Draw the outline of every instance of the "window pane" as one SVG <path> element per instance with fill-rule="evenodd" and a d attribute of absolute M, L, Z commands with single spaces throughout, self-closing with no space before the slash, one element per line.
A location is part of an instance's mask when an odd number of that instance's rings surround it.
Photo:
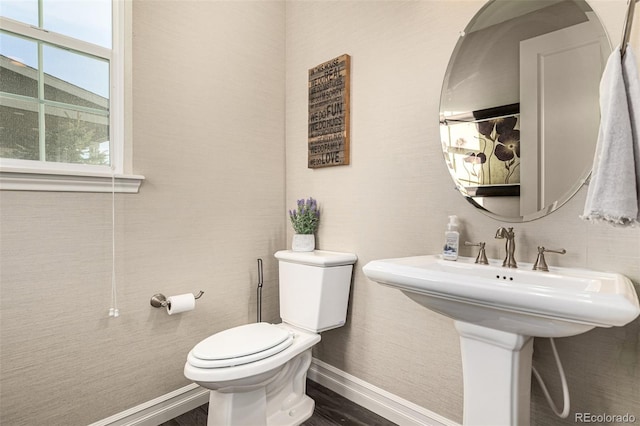
<path fill-rule="evenodd" d="M 45 111 L 46 143 L 46 161 L 57 162 L 109 165 L 109 136 L 108 117 L 56 107 L 46 106 Z"/>
<path fill-rule="evenodd" d="M 0 80 L 0 91 L 10 93 L 37 98 L 38 94 L 37 78 L 37 43 L 23 38 L 13 36 L 1 31 L 0 36 L 0 73 L 2 77 Z"/>
<path fill-rule="evenodd" d="M 36 100 L 32 101 L 18 100 L 6 97 L 0 96 L 0 157 L 18 159 L 35 160 L 39 160 L 38 104 Z"/>
<path fill-rule="evenodd" d="M 0 4 L 0 15 L 6 17 L 35 26 L 38 26 L 38 0 L 3 0 Z"/>
<path fill-rule="evenodd" d="M 45 29 L 53 31 L 105 47 L 110 49 L 112 45 L 111 18 L 111 0 L 43 0 L 43 25 Z"/>
<path fill-rule="evenodd" d="M 109 82 L 109 61 L 102 60 L 61 49 L 46 44 L 43 48 L 43 65 L 45 76 L 45 99 L 104 110 L 108 110 Z"/>
<path fill-rule="evenodd" d="M 98 45 L 108 49 L 112 48 L 112 0 L 0 0 L 0 16 L 43 28 L 48 32 L 61 34 L 68 37 L 51 34 L 47 38 L 22 26 L 11 26 L 12 30 L 0 29 L 0 157 L 72 164 L 110 165 L 113 152 L 110 139 L 110 89 L 110 59 L 80 52 L 71 46 L 78 46 L 69 37 Z M 108 55 L 106 50 L 96 49 L 101 54 Z"/>

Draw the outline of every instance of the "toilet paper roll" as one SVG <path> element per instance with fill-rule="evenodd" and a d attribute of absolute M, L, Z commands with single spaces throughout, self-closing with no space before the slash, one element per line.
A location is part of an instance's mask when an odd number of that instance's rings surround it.
<path fill-rule="evenodd" d="M 183 294 L 174 296 L 170 296 L 167 300 L 167 311 L 169 315 L 180 313 L 187 311 L 193 310 L 195 307 L 195 297 L 192 293 Z"/>

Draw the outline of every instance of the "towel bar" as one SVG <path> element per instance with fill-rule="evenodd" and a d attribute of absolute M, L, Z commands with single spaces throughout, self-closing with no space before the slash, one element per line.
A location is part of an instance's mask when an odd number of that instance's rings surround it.
<path fill-rule="evenodd" d="M 620 46 L 621 52 L 621 57 L 624 58 L 628 42 L 631 35 L 631 30 L 634 16 L 635 4 L 640 0 L 629 0 L 629 3 L 626 15 L 625 22 L 623 30 L 623 34 L 622 41 Z"/>

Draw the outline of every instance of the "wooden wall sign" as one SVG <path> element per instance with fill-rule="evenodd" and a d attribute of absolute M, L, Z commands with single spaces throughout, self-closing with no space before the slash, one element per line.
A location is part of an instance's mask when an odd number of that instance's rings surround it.
<path fill-rule="evenodd" d="M 350 161 L 349 150 L 350 126 L 350 56 L 345 54 L 319 65 L 309 70 L 308 145 L 308 168 L 317 168 L 342 165 L 348 165 Z"/>

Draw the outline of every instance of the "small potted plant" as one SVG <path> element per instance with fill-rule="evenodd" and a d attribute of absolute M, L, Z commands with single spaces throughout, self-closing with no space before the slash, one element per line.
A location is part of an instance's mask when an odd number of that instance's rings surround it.
<path fill-rule="evenodd" d="M 297 208 L 293 210 L 289 210 L 289 215 L 295 234 L 292 241 L 292 251 L 313 251 L 315 248 L 315 233 L 318 227 L 320 216 L 317 201 L 311 197 L 306 200 L 304 199 L 297 200 Z"/>

